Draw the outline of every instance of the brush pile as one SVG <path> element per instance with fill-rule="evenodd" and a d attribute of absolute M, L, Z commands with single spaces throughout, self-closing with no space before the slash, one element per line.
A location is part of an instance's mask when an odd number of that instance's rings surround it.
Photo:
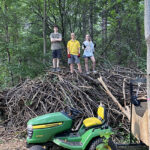
<path fill-rule="evenodd" d="M 117 127 L 121 123 L 121 127 L 127 131 L 129 131 L 130 99 L 130 91 L 129 84 L 131 79 L 135 79 L 137 77 L 144 77 L 144 73 L 139 70 L 132 69 L 120 67 L 117 66 L 110 69 L 102 68 L 95 74 L 86 75 L 84 74 L 80 74 L 76 72 L 72 75 L 64 70 L 60 73 L 56 73 L 48 72 L 44 76 L 37 78 L 34 80 L 27 79 L 24 83 L 21 83 L 14 87 L 6 91 L 0 93 L 0 107 L 4 112 L 6 117 L 5 120 L 5 124 L 9 127 L 13 127 L 19 130 L 25 129 L 27 121 L 32 118 L 42 114 L 60 111 L 69 111 L 69 107 L 73 107 L 81 111 L 84 117 L 82 118 L 96 115 L 96 111 L 99 104 L 102 103 L 106 106 L 108 113 L 109 122 L 111 126 Z M 146 96 L 146 85 L 141 85 L 139 91 L 139 97 Z M 108 93 L 109 93 L 110 92 L 117 101 L 117 104 Z M 103 84 L 97 78 L 101 77 Z M 104 83 L 107 87 L 108 89 L 104 88 Z M 121 109 L 127 112 L 123 113 Z M 137 87 L 135 85 L 135 90 Z"/>

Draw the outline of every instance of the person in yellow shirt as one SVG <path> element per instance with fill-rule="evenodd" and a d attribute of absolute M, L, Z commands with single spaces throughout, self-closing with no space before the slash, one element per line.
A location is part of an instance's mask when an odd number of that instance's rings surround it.
<path fill-rule="evenodd" d="M 82 71 L 80 63 L 80 58 L 79 60 L 80 54 L 80 44 L 78 40 L 76 40 L 75 35 L 75 33 L 71 33 L 71 39 L 72 40 L 68 41 L 67 46 L 68 60 L 68 64 L 70 64 L 70 72 L 73 73 L 74 71 L 74 64 L 77 64 L 79 72 L 81 73 Z"/>

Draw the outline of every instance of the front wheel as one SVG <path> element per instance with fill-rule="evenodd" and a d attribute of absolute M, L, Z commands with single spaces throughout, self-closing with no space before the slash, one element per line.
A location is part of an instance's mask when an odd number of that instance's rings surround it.
<path fill-rule="evenodd" d="M 41 146 L 39 145 L 35 145 L 31 147 L 30 146 L 29 150 L 46 150 Z"/>
<path fill-rule="evenodd" d="M 102 138 L 98 138 L 93 141 L 92 142 L 90 145 L 88 150 L 116 150 L 116 146 L 115 145 L 112 141 L 113 140 L 109 139 L 108 144 L 106 144 L 104 143 Z"/>

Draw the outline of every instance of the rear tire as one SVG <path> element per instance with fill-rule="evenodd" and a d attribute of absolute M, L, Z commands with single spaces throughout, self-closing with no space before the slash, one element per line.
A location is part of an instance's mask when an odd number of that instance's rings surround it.
<path fill-rule="evenodd" d="M 88 150 L 96 150 L 96 147 L 100 144 L 104 143 L 102 138 L 98 138 L 93 141 L 92 142 L 90 145 Z M 109 146 L 108 150 L 117 150 L 115 145 L 111 139 L 109 139 L 108 146 Z"/>
<path fill-rule="evenodd" d="M 31 147 L 30 146 L 29 150 L 46 150 L 41 146 L 39 145 L 35 145 Z"/>

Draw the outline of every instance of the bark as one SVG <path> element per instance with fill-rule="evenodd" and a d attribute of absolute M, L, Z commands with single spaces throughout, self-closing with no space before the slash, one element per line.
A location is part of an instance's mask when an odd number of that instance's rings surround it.
<path fill-rule="evenodd" d="M 90 10 L 89 23 L 89 29 L 91 38 L 93 39 L 93 7 L 94 3 L 93 5 L 93 0 L 90 2 L 90 9 L 88 10 Z"/>
<path fill-rule="evenodd" d="M 107 39 L 107 11 L 104 9 L 102 13 L 102 45 L 104 57 L 108 56 L 107 55 L 107 51 L 105 50 Z"/>
<path fill-rule="evenodd" d="M 86 5 L 87 4 L 83 5 L 82 12 L 82 20 L 83 32 L 82 31 L 83 38 L 84 40 L 87 30 L 87 22 L 86 17 L 87 19 L 86 14 Z"/>
<path fill-rule="evenodd" d="M 66 11 L 66 0 L 59 0 L 59 4 L 58 2 L 59 6 L 60 18 L 61 22 L 60 20 L 61 24 L 61 28 L 62 36 L 62 41 L 65 48 L 67 46 L 67 42 L 65 36 L 66 38 L 66 15 L 65 17 Z M 61 61 L 63 65 L 66 65 L 66 60 L 67 62 L 66 58 L 67 60 L 66 54 L 67 56 L 67 51 L 62 51 L 62 53 L 66 53 L 62 55 L 62 57 Z"/>
<path fill-rule="evenodd" d="M 141 36 L 141 27 L 140 18 L 137 14 L 136 21 L 136 26 L 137 40 L 136 53 L 136 54 L 139 58 L 141 55 L 141 47 L 142 43 Z M 139 11 L 139 7 L 140 3 L 139 5 L 139 0 L 136 0 L 135 7 L 135 9 Z"/>
<path fill-rule="evenodd" d="M 147 100 L 148 106 L 148 115 L 149 119 L 148 117 L 149 122 L 148 120 L 149 135 L 149 150 L 150 150 L 150 0 L 145 0 L 145 13 L 144 18 L 145 32 L 145 36 L 147 47 L 147 98 L 148 102 Z"/>
<path fill-rule="evenodd" d="M 43 21 L 43 54 L 45 58 L 46 54 L 46 49 L 47 45 L 46 40 L 46 15 L 47 17 L 46 9 L 47 7 L 46 0 L 44 0 L 44 8 Z M 45 65 L 45 59 L 44 57 L 43 62 Z"/>
<path fill-rule="evenodd" d="M 141 38 L 141 26 L 139 18 L 136 18 L 136 23 L 137 37 L 137 45 L 136 52 L 137 56 L 139 56 L 140 58 L 141 54 L 141 43 L 142 45 Z"/>
<path fill-rule="evenodd" d="M 102 15 L 102 42 L 105 43 L 106 43 L 107 37 L 107 14 L 106 10 L 103 10 Z"/>
<path fill-rule="evenodd" d="M 122 56 L 121 58 L 122 54 L 122 50 L 120 46 L 121 42 L 121 19 L 119 16 L 116 21 L 117 21 L 117 25 L 116 36 L 117 41 L 116 48 L 118 50 L 117 53 L 117 64 L 121 64 L 122 60 Z M 118 17 L 120 13 L 119 6 L 116 6 L 116 12 L 118 15 Z"/>
<path fill-rule="evenodd" d="M 13 36 L 13 46 L 16 48 L 13 50 L 18 49 L 19 49 L 18 44 L 20 43 L 18 41 L 19 37 L 19 33 L 18 28 L 15 27 L 13 30 L 14 30 L 13 34 L 12 38 Z M 23 78 L 22 78 L 21 74 L 17 76 L 17 78 L 15 76 L 15 82 L 17 80 L 17 83 L 19 83 L 23 82 Z M 14 14 L 14 15 L 13 19 L 15 24 L 17 25 L 18 23 L 17 14 Z M 22 60 L 21 56 L 19 56 L 18 61 L 19 66 L 21 66 L 22 62 Z"/>
<path fill-rule="evenodd" d="M 8 8 L 6 4 L 5 5 L 5 16 L 6 14 L 5 21 L 5 32 L 6 40 L 5 38 L 6 44 L 6 50 L 8 58 L 8 65 L 11 65 L 11 58 L 10 51 L 8 46 L 10 41 L 9 34 L 8 21 L 8 15 L 7 17 Z M 14 79 L 12 71 L 10 69 L 10 74 L 11 78 L 12 86 L 14 86 Z"/>
<path fill-rule="evenodd" d="M 62 37 L 62 41 L 65 47 L 66 47 L 65 35 L 66 31 L 65 22 L 65 6 L 66 0 L 59 0 L 59 10 L 61 19 L 61 23 L 62 35 L 63 39 Z"/>
<path fill-rule="evenodd" d="M 121 54 L 122 56 L 122 51 L 120 47 L 121 41 L 121 31 L 120 33 L 121 29 L 121 23 L 120 18 L 118 18 L 117 23 L 118 23 L 118 27 L 116 35 L 117 37 L 117 43 L 118 41 L 117 47 L 118 51 L 117 54 L 118 62 L 116 63 L 121 64 L 122 60 L 121 57 L 122 59 Z"/>

